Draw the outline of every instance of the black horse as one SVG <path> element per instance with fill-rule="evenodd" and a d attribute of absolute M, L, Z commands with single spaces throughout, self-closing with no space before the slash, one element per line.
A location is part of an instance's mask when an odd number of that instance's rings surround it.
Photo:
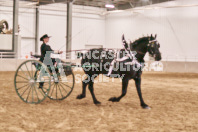
<path fill-rule="evenodd" d="M 156 39 L 156 35 L 154 36 L 150 35 L 152 36 L 143 37 L 137 40 L 132 43 L 130 41 L 130 47 L 128 52 L 126 49 L 122 49 L 118 52 L 112 51 L 114 50 L 97 49 L 93 49 L 89 50 L 89 52 L 85 54 L 81 54 L 83 57 L 81 61 L 82 66 L 84 71 L 87 75 L 86 79 L 82 81 L 82 94 L 78 95 L 76 99 L 81 99 L 86 97 L 86 88 L 87 84 L 93 99 L 94 104 L 100 104 L 100 103 L 96 98 L 94 92 L 93 83 L 94 85 L 94 78 L 96 78 L 99 74 L 103 74 L 108 76 L 111 77 L 121 77 L 122 79 L 122 94 L 118 97 L 113 97 L 108 100 L 114 102 L 119 102 L 121 98 L 122 98 L 126 95 L 128 83 L 130 79 L 134 79 L 135 81 L 136 88 L 140 99 L 141 106 L 145 109 L 149 109 L 150 107 L 144 102 L 141 91 L 141 80 L 142 68 L 144 65 L 144 56 L 148 51 L 149 55 L 154 57 L 156 61 L 160 61 L 161 59 L 161 54 L 159 50 L 160 46 L 157 40 Z M 130 51 L 134 51 L 136 52 L 135 56 L 131 57 Z M 115 61 L 115 63 L 111 63 L 116 59 L 114 58 L 122 58 L 121 61 Z M 124 44 L 128 45 L 123 36 L 122 40 Z M 113 64 L 113 68 L 112 73 L 108 71 Z M 91 65 L 92 67 L 87 67 L 84 65 Z M 128 64 L 126 63 L 131 63 L 129 62 L 137 62 L 135 63 Z M 123 59 L 124 56 L 127 59 Z M 129 57 L 125 56 L 129 55 Z"/>

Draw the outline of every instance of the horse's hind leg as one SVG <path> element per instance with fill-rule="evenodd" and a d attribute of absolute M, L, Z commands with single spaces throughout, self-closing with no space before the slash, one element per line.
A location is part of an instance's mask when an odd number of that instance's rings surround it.
<path fill-rule="evenodd" d="M 88 84 L 90 80 L 89 81 L 87 77 L 86 79 L 82 81 L 82 94 L 79 94 L 77 97 L 77 99 L 81 99 L 86 97 L 86 87 Z"/>
<path fill-rule="evenodd" d="M 128 78 L 123 78 L 122 81 L 122 94 L 118 97 L 112 97 L 108 100 L 114 102 L 119 102 L 121 98 L 122 98 L 126 95 L 127 91 L 128 84 L 129 80 Z"/>

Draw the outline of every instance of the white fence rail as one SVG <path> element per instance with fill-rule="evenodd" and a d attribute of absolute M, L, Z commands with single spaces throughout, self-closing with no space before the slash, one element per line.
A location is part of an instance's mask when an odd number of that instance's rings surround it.
<path fill-rule="evenodd" d="M 17 58 L 17 54 L 14 52 L 0 52 L 0 59 L 13 58 Z"/>
<path fill-rule="evenodd" d="M 179 62 L 177 61 L 182 62 L 198 62 L 198 56 L 182 56 L 172 55 L 169 55 L 161 57 L 163 58 L 163 61 L 174 61 Z"/>
<path fill-rule="evenodd" d="M 147 63 L 147 67 L 145 71 L 154 71 L 171 72 L 175 72 L 194 73 L 198 73 L 198 56 L 191 56 L 193 57 L 185 56 L 178 56 L 171 55 L 167 56 L 162 56 L 163 60 L 158 63 L 155 63 L 155 61 L 151 61 L 147 60 L 149 59 L 148 57 L 145 59 Z M 0 52 L 0 71 L 15 71 L 20 64 L 24 61 L 32 58 L 30 58 L 24 59 L 26 58 L 21 59 L 17 59 L 17 54 L 13 52 Z M 72 57 L 68 61 L 75 63 L 80 64 L 80 59 L 77 59 L 77 52 L 79 51 L 76 51 L 68 54 L 66 54 L 71 56 Z M 59 56 L 61 59 L 65 59 L 67 57 L 64 54 Z"/>

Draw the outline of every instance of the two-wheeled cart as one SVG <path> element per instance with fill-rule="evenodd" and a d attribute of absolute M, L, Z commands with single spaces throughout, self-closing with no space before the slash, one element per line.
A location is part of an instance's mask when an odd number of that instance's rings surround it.
<path fill-rule="evenodd" d="M 56 100 L 62 100 L 68 97 L 71 93 L 74 87 L 75 81 L 74 75 L 72 69 L 72 67 L 70 63 L 64 62 L 55 66 L 48 66 L 41 62 L 36 59 L 41 57 L 37 55 L 32 55 L 33 59 L 25 61 L 20 65 L 16 71 L 15 75 L 14 80 L 15 89 L 18 95 L 23 101 L 27 103 L 36 104 L 41 103 L 47 96 L 49 99 Z"/>

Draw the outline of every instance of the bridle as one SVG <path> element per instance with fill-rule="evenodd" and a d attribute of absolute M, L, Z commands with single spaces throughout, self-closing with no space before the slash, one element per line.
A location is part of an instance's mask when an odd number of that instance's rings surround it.
<path fill-rule="evenodd" d="M 150 49 L 156 45 L 154 44 L 158 41 L 156 40 L 149 40 L 149 43 L 147 45 L 147 50 L 149 53 L 150 54 L 153 56 L 154 54 L 154 52 Z M 146 54 L 145 53 L 140 51 L 135 51 L 138 53 L 142 55 Z"/>
<path fill-rule="evenodd" d="M 155 53 L 156 55 L 155 51 L 154 51 L 151 49 L 155 47 L 156 48 L 155 46 L 158 45 L 160 48 L 160 44 L 156 42 L 158 41 L 155 39 L 150 41 L 149 42 L 147 45 L 147 51 L 148 51 L 150 56 L 153 57 L 154 57 Z"/>

